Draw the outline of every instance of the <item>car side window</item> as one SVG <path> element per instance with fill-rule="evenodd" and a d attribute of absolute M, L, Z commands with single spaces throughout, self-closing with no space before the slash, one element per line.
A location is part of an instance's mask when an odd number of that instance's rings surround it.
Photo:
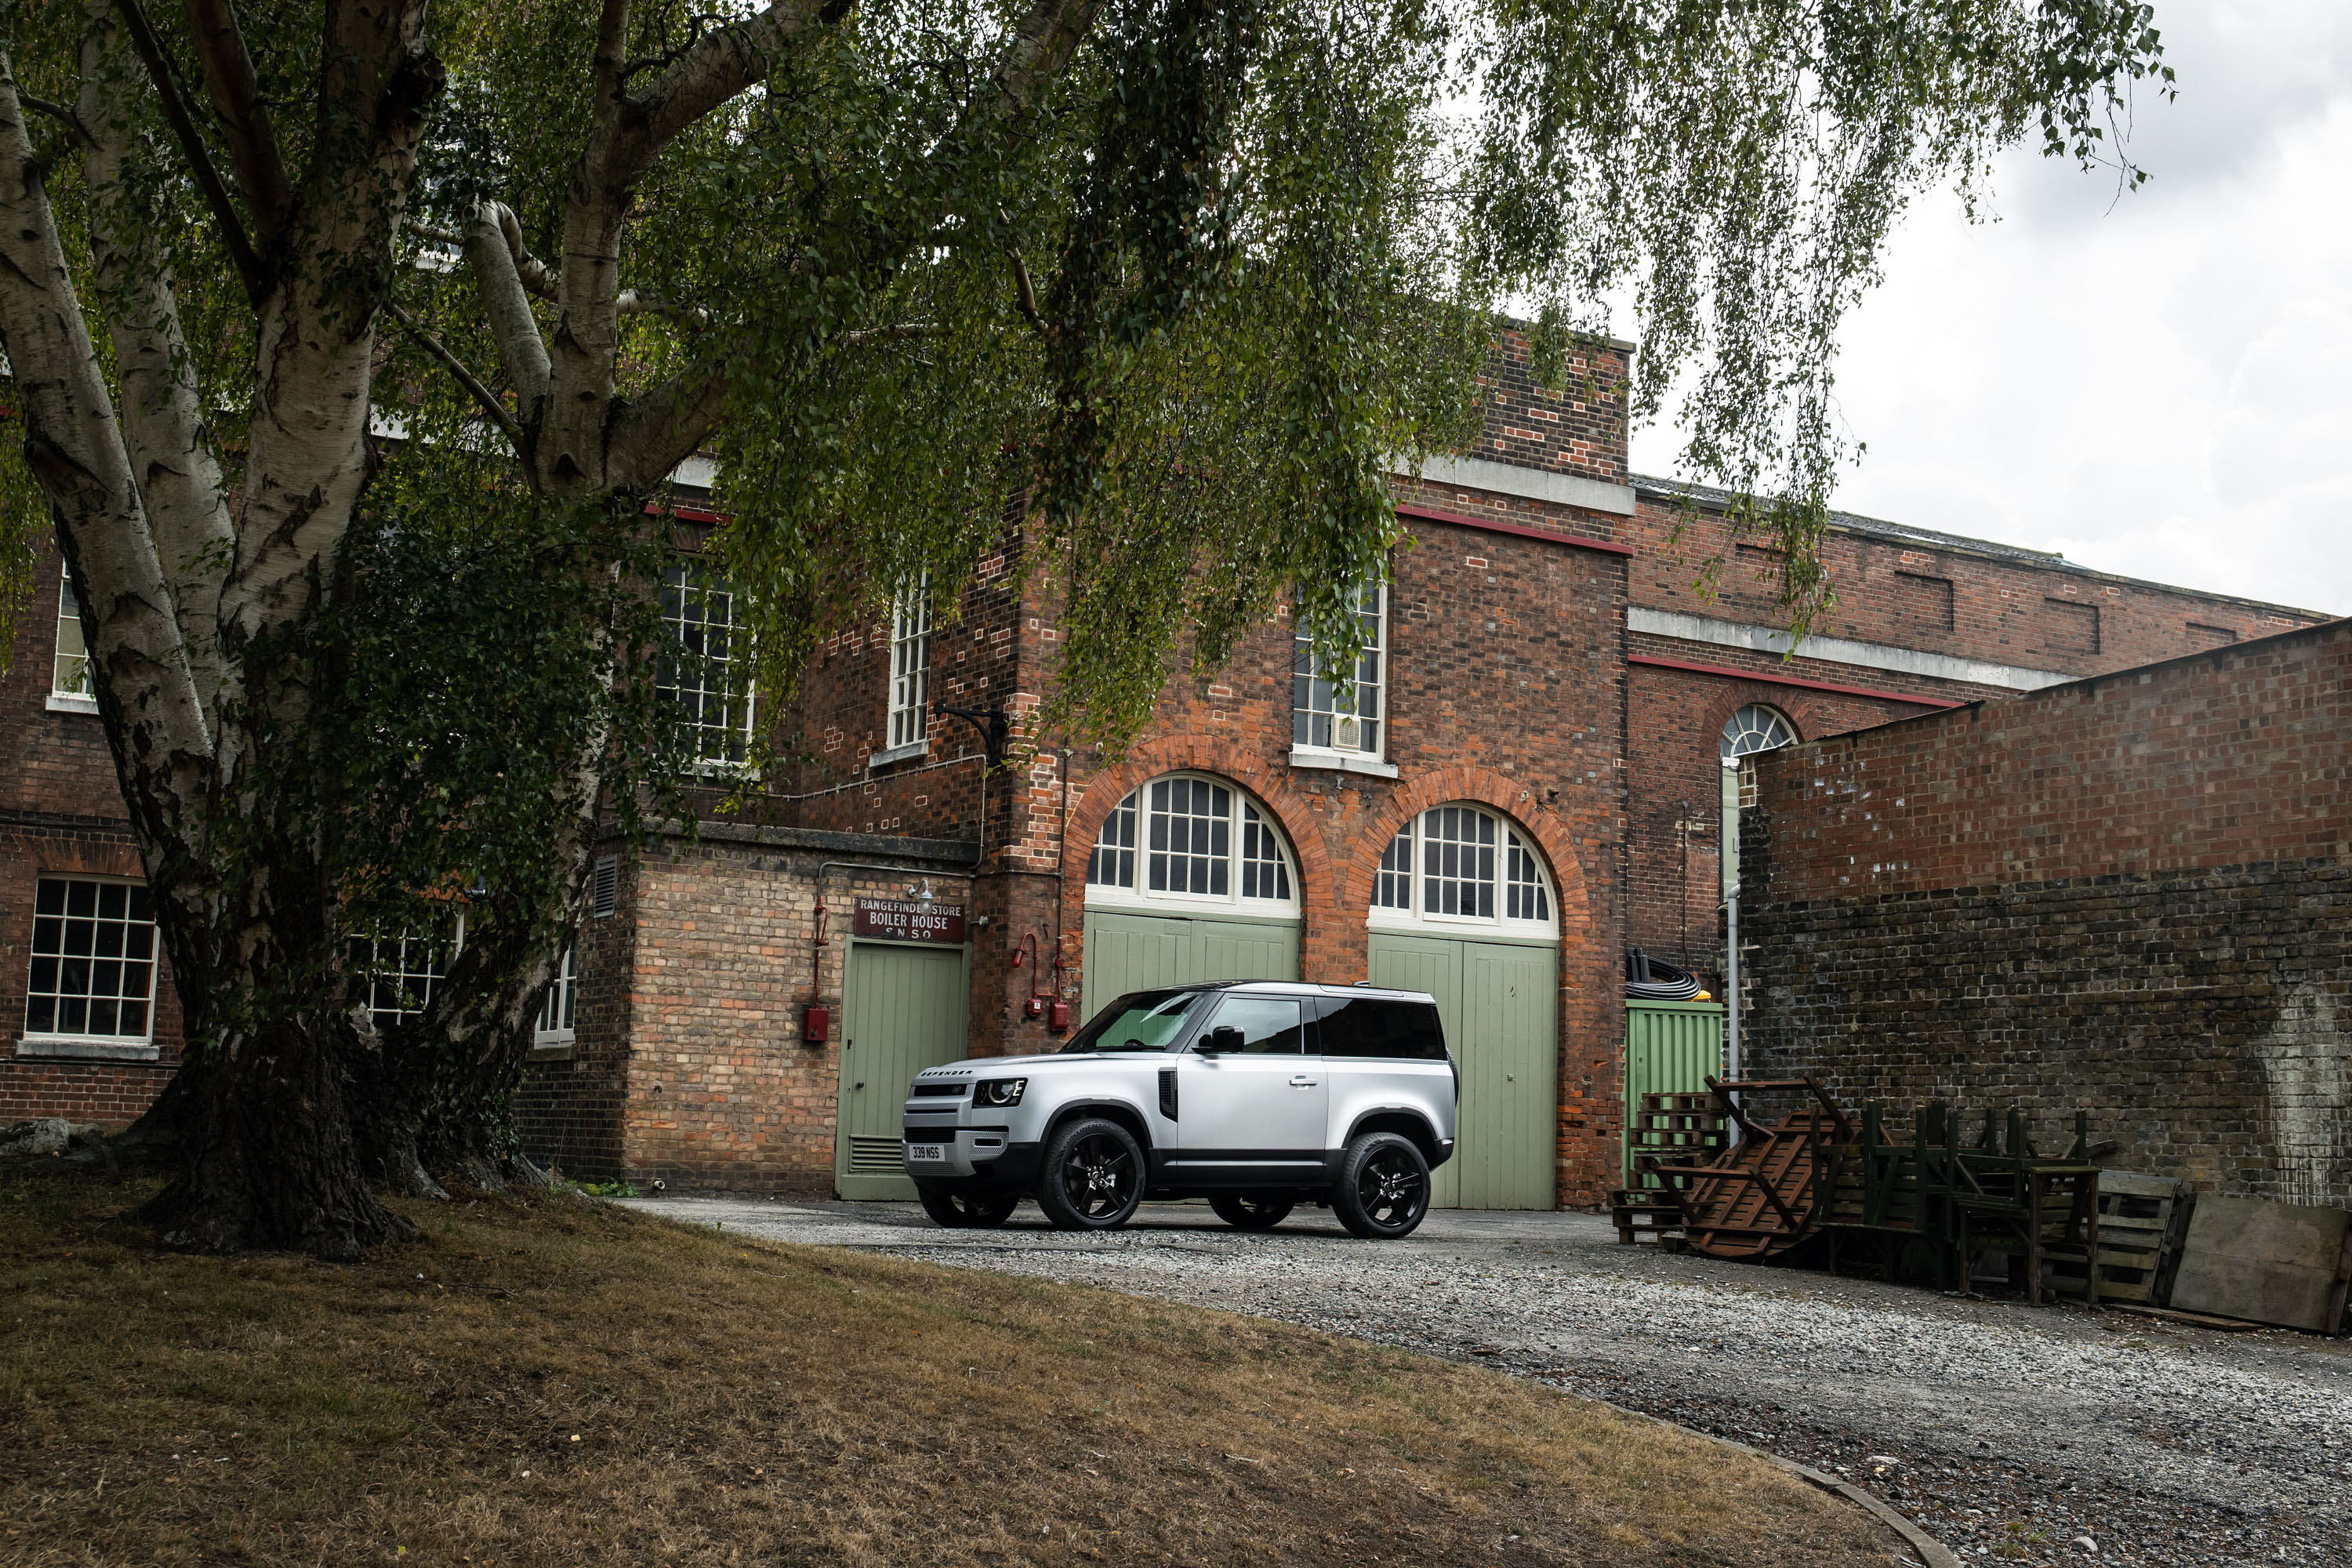
<path fill-rule="evenodd" d="M 1237 1027 L 1243 1035 L 1241 1050 L 1245 1054 L 1304 1055 L 1305 1044 L 1301 1002 L 1296 998 L 1246 996 L 1228 996 L 1210 1021 L 1209 1029 Z"/>
<path fill-rule="evenodd" d="M 1320 1053 L 1327 1057 L 1441 1059 L 1445 1056 L 1442 1026 L 1433 1005 L 1374 996 L 1324 999 L 1318 1028 Z"/>

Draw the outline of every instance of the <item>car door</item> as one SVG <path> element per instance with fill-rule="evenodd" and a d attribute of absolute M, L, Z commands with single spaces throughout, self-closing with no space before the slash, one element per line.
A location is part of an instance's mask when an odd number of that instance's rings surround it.
<path fill-rule="evenodd" d="M 1196 1037 L 1196 1047 L 1178 1059 L 1177 1151 L 1171 1173 L 1181 1183 L 1209 1185 L 1312 1183 L 1322 1174 L 1329 1090 L 1319 1057 L 1307 1054 L 1303 1000 L 1299 997 L 1244 994 L 1223 996 Z M 1222 1029 L 1236 1031 L 1238 1047 L 1207 1056 L 1196 1047 Z"/>

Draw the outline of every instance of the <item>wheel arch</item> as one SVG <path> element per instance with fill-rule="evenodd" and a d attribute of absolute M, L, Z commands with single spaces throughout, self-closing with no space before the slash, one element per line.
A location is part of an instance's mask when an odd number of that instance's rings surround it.
<path fill-rule="evenodd" d="M 1148 1119 L 1137 1105 L 1116 1100 L 1080 1100 L 1059 1108 L 1050 1119 L 1040 1140 L 1041 1152 L 1072 1121 L 1091 1116 L 1118 1122 L 1133 1135 L 1148 1159 L 1155 1150 Z"/>
<path fill-rule="evenodd" d="M 1450 1158 L 1450 1152 L 1443 1146 L 1432 1123 L 1424 1114 L 1415 1110 L 1391 1107 L 1370 1110 L 1360 1114 L 1349 1127 L 1342 1145 L 1343 1149 L 1366 1133 L 1384 1131 L 1398 1133 L 1415 1144 L 1433 1171 Z"/>

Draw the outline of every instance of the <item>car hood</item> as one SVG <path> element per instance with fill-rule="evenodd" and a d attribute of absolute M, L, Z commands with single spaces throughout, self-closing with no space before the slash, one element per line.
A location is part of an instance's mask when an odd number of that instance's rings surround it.
<path fill-rule="evenodd" d="M 1017 1077 L 1065 1068 L 1079 1064 L 1095 1064 L 1101 1058 L 1095 1053 L 1071 1054 L 1058 1053 L 1016 1057 L 971 1058 L 949 1065 L 926 1069 L 919 1076 L 925 1080 L 950 1079 L 963 1082 L 977 1078 Z"/>

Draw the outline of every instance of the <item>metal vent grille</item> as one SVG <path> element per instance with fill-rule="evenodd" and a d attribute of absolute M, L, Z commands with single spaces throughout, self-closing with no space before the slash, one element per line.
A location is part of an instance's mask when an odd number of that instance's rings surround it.
<path fill-rule="evenodd" d="M 596 860 L 593 869 L 593 910 L 596 918 L 609 917 L 615 914 L 617 904 L 618 857 L 607 856 Z"/>
<path fill-rule="evenodd" d="M 849 1174 L 901 1174 L 905 1172 L 903 1142 L 898 1138 L 851 1136 L 847 1169 Z"/>
<path fill-rule="evenodd" d="M 1179 1105 L 1177 1075 L 1174 1068 L 1162 1068 L 1158 1072 L 1159 1102 L 1161 1114 L 1171 1121 L 1177 1120 Z"/>

